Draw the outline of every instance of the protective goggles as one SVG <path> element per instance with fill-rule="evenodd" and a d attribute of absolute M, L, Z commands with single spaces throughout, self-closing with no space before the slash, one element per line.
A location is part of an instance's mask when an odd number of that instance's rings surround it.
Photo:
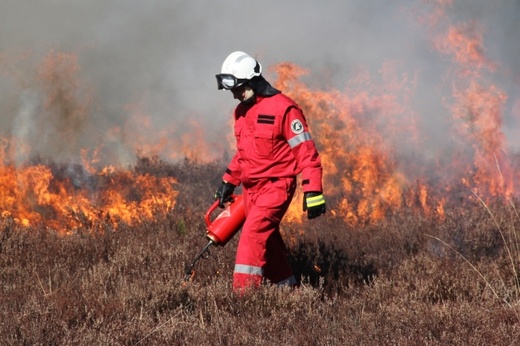
<path fill-rule="evenodd" d="M 231 74 L 217 74 L 216 77 L 218 85 L 218 90 L 224 89 L 229 90 L 230 90 L 239 86 L 248 81 L 248 79 L 239 79 L 234 76 Z"/>

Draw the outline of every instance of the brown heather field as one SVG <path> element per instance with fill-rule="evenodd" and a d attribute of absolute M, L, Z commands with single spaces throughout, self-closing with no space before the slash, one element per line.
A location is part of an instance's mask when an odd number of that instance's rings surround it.
<path fill-rule="evenodd" d="M 237 237 L 224 248 L 212 248 L 210 258 L 199 262 L 194 280 L 183 285 L 184 270 L 205 243 L 203 217 L 223 168 L 222 163 L 200 164 L 185 162 L 175 165 L 157 164 L 142 168 L 154 174 L 167 174 L 178 178 L 180 191 L 174 211 L 134 226 L 121 225 L 115 232 L 109 223 L 78 230 L 68 236 L 61 236 L 42 227 L 23 227 L 9 219 L 1 219 L 0 227 L 0 340 L 3 345 L 520 345 L 519 268 L 520 220 L 514 203 L 499 202 L 487 206 L 467 198 L 447 207 L 444 221 L 407 210 L 397 211 L 378 224 L 351 226 L 329 213 L 324 217 L 297 225 L 284 224 L 284 234 L 289 238 L 290 258 L 302 283 L 300 289 L 292 290 L 264 286 L 239 298 L 230 288 Z"/>

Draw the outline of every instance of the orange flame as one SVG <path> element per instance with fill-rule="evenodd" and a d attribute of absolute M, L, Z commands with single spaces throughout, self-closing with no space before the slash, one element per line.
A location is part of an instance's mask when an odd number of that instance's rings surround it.
<path fill-rule="evenodd" d="M 373 220 L 380 220 L 393 211 L 401 207 L 407 179 L 397 170 L 396 163 L 392 158 L 392 151 L 387 148 L 387 139 L 382 131 L 385 119 L 390 119 L 394 116 L 402 117 L 406 110 L 397 100 L 396 95 L 381 94 L 373 96 L 364 91 L 351 95 L 334 90 L 329 92 L 310 89 L 297 78 L 308 72 L 290 63 L 283 63 L 273 68 L 280 78 L 275 84 L 304 108 L 314 138 L 320 152 L 324 169 L 325 190 L 329 196 L 337 196 L 341 200 L 333 212 L 343 216 L 347 222 L 369 222 Z M 300 205 L 288 211 L 288 220 L 296 220 L 295 215 L 301 215 Z M 399 136 L 401 129 L 394 132 L 391 137 Z M 397 86 L 399 81 L 392 80 L 390 84 Z M 382 116 L 379 120 L 376 115 Z M 412 120 L 409 124 L 414 125 Z"/>
<path fill-rule="evenodd" d="M 434 171 L 428 172 L 409 159 L 399 157 L 396 144 L 420 148 L 422 136 L 416 125 L 421 114 L 411 108 L 409 102 L 413 97 L 417 77 L 410 78 L 404 74 L 397 74 L 398 63 L 387 63 L 380 72 L 383 84 L 378 86 L 367 73 L 360 73 L 343 92 L 336 90 L 313 90 L 299 80 L 309 72 L 290 63 L 282 63 L 272 69 L 279 76 L 276 85 L 303 107 L 323 163 L 326 197 L 333 202 L 332 214 L 340 216 L 349 223 L 377 222 L 405 206 L 426 214 L 444 218 L 446 205 L 455 194 L 453 186 L 462 185 L 470 199 L 473 191 L 484 198 L 502 196 L 507 198 L 515 194 L 514 177 L 519 174 L 512 171 L 506 139 L 502 130 L 502 109 L 507 97 L 501 89 L 485 80 L 484 72 L 494 72 L 498 65 L 486 57 L 479 25 L 462 23 L 451 26 L 435 38 L 434 45 L 440 53 L 452 56 L 452 69 L 447 72 L 453 86 L 453 95 L 444 99 L 452 116 L 452 132 L 457 140 L 451 159 L 439 157 Z M 437 1 L 432 15 L 422 22 L 432 26 L 440 26 L 445 9 L 452 1 Z M 287 221 L 301 221 L 301 206 L 295 204 L 288 212 Z"/>
<path fill-rule="evenodd" d="M 174 209 L 177 192 L 174 188 L 176 182 L 173 177 L 156 177 L 149 174 L 140 174 L 135 172 L 107 167 L 97 172 L 89 172 L 80 166 L 70 167 L 51 167 L 40 164 L 19 167 L 5 163 L 0 165 L 0 208 L 4 211 L 2 217 L 10 217 L 24 225 L 42 225 L 64 234 L 81 227 L 90 227 L 107 222 L 116 228 L 121 221 L 131 225 L 143 219 L 150 219 Z M 84 184 L 78 184 L 75 180 L 82 179 Z"/>
<path fill-rule="evenodd" d="M 0 138 L 0 205 L 3 217 L 9 217 L 24 225 L 46 227 L 65 234 L 82 227 L 89 228 L 107 224 L 117 228 L 120 223 L 134 224 L 144 219 L 152 219 L 166 213 L 174 207 L 177 194 L 175 187 L 176 181 L 173 177 L 152 175 L 107 165 L 100 165 L 102 144 L 92 151 L 81 147 L 80 134 L 89 129 L 86 122 L 92 100 L 90 91 L 80 81 L 78 60 L 74 54 L 51 51 L 43 59 L 37 70 L 37 86 L 41 87 L 40 97 L 30 101 L 37 103 L 33 110 L 38 115 L 19 125 L 24 127 L 20 137 Z M 38 163 L 30 163 L 29 156 L 40 156 L 39 148 L 44 146 L 51 151 L 58 160 L 62 154 L 67 159 L 80 156 L 82 164 Z"/>
<path fill-rule="evenodd" d="M 277 76 L 274 86 L 292 98 L 303 108 L 321 157 L 324 170 L 324 187 L 330 215 L 341 218 L 351 224 L 376 223 L 406 207 L 422 214 L 442 217 L 449 206 L 461 192 L 468 196 L 473 192 L 484 198 L 515 196 L 518 173 L 512 163 L 505 136 L 502 130 L 506 93 L 487 79 L 485 74 L 493 74 L 501 66 L 487 57 L 481 27 L 476 22 L 451 24 L 445 17 L 445 10 L 452 5 L 452 0 L 427 0 L 432 7 L 430 14 L 417 18 L 420 25 L 426 25 L 431 38 L 432 48 L 449 62 L 445 72 L 446 93 L 438 103 L 443 103 L 445 114 L 437 114 L 449 118 L 451 126 L 445 133 L 454 143 L 449 152 L 433 158 L 416 157 L 402 152 L 400 148 L 414 148 L 413 153 L 422 151 L 428 133 L 421 132 L 421 120 L 427 116 L 413 106 L 421 73 L 404 71 L 404 63 L 393 61 L 385 63 L 376 75 L 361 69 L 342 90 L 313 88 L 301 80 L 310 72 L 287 61 L 271 68 Z M 104 139 L 93 149 L 76 140 L 77 134 L 87 130 L 93 97 L 91 91 L 81 83 L 78 60 L 74 54 L 52 52 L 44 58 L 37 72 L 39 85 L 44 90 L 35 127 L 45 129 L 47 124 L 54 124 L 52 129 L 43 131 L 51 150 L 81 159 L 81 164 L 20 164 L 39 143 L 29 137 L 2 139 L 0 143 L 0 205 L 4 217 L 11 217 L 26 225 L 43 225 L 65 233 L 79 227 L 107 222 L 117 227 L 118 222 L 134 223 L 144 218 L 155 218 L 158 210 L 166 212 L 175 206 L 176 182 L 173 177 L 159 177 L 120 168 L 106 164 L 118 158 L 118 149 L 123 146 L 131 153 L 174 160 L 185 157 L 200 161 L 210 161 L 225 148 L 212 144 L 196 116 L 176 126 L 154 123 L 154 116 L 143 99 L 129 101 L 124 110 L 126 116 L 123 124 L 111 124 L 97 136 Z M 304 215 L 301 209 L 302 194 L 300 188 L 284 220 L 288 222 L 301 222 Z"/>

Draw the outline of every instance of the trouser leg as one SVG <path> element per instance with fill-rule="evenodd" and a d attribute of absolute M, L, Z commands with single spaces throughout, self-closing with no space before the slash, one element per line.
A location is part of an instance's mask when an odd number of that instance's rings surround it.
<path fill-rule="evenodd" d="M 279 226 L 282 218 L 289 206 L 295 190 L 295 179 L 282 179 L 277 181 L 267 183 L 259 189 L 254 191 L 244 189 L 244 193 L 247 217 L 243 227 L 238 246 L 236 260 L 233 285 L 235 289 L 240 289 L 260 285 L 264 278 L 275 284 L 296 284 L 291 267 L 287 259 L 287 251 L 279 230 Z"/>

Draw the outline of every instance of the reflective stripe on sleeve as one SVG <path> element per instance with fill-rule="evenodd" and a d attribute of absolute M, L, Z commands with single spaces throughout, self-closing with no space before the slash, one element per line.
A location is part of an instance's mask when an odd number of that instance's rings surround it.
<path fill-rule="evenodd" d="M 325 202 L 325 200 L 323 194 L 320 195 L 311 197 L 307 197 L 306 200 L 307 207 L 312 207 L 324 204 Z"/>
<path fill-rule="evenodd" d="M 300 134 L 295 136 L 288 140 L 288 143 L 291 148 L 291 149 L 304 142 L 310 140 L 312 140 L 311 136 L 309 132 L 304 132 Z"/>
<path fill-rule="evenodd" d="M 260 267 L 247 265 L 241 264 L 235 264 L 234 271 L 236 273 L 246 274 L 253 275 L 263 276 L 263 269 Z"/>

